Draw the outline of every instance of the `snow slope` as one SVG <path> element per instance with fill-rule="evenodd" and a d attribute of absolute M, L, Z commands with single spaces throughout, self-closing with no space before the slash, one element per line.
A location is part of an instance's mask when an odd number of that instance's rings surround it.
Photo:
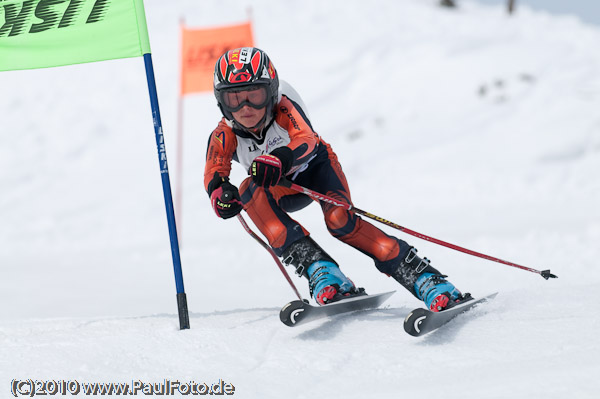
<path fill-rule="evenodd" d="M 372 292 L 399 289 L 383 309 L 288 329 L 278 321 L 278 309 L 294 297 L 268 253 L 253 241 L 235 219 L 224 221 L 215 218 L 201 184 L 206 140 L 220 116 L 211 93 L 185 99 L 184 209 L 181 236 L 183 272 L 193 328 L 179 332 L 170 249 L 153 131 L 142 59 L 136 59 L 0 74 L 2 128 L 0 163 L 0 398 L 9 397 L 12 379 L 50 379 L 86 382 L 161 382 L 165 379 L 213 383 L 221 379 L 234 385 L 236 398 L 376 397 L 513 398 L 595 398 L 594 376 L 600 372 L 596 288 L 599 284 L 600 198 L 600 56 L 596 51 L 600 30 L 570 17 L 552 16 L 521 7 L 516 17 L 508 18 L 501 7 L 487 7 L 465 0 L 457 11 L 439 9 L 434 1 L 282 1 L 145 1 L 172 181 L 175 177 L 176 102 L 178 87 L 178 20 L 184 15 L 189 26 L 208 26 L 243 21 L 251 4 L 257 43 L 270 54 L 281 76 L 303 94 L 316 128 L 336 150 L 349 180 L 356 206 L 412 229 L 472 249 L 538 269 L 551 269 L 560 279 L 549 281 L 527 272 L 457 253 L 386 228 L 414 245 L 458 286 L 476 296 L 499 291 L 497 299 L 441 331 L 418 340 L 402 332 L 402 319 L 420 303 L 390 279 L 377 273 L 369 259 L 328 236 L 317 205 L 295 214 L 357 284 Z M 233 176 L 238 183 L 245 174 L 238 167 Z M 304 295 L 308 295 L 306 284 L 294 277 Z"/>

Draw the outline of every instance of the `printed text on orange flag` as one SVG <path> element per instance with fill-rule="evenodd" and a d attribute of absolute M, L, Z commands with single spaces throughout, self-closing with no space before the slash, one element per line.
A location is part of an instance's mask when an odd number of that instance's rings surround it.
<path fill-rule="evenodd" d="M 214 67 L 218 58 L 228 50 L 241 47 L 254 47 L 251 22 L 242 24 L 208 29 L 189 29 L 182 26 L 181 95 L 206 91 L 211 91 L 213 87 L 213 79 Z"/>

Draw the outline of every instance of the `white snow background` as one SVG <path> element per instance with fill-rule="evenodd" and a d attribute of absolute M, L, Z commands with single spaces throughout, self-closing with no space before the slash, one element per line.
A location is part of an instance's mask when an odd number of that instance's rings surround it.
<path fill-rule="evenodd" d="M 279 323 L 279 309 L 295 297 L 268 253 L 247 234 L 236 219 L 224 221 L 215 217 L 202 184 L 207 137 L 221 117 L 211 92 L 185 98 L 184 204 L 180 238 L 184 280 L 190 312 L 191 330 L 179 331 L 171 254 L 143 60 L 138 58 L 39 70 L 0 73 L 2 127 L 0 153 L 0 398 L 9 398 L 12 379 L 75 380 L 82 382 L 161 382 L 165 379 L 213 383 L 221 379 L 234 385 L 238 398 L 588 398 L 597 397 L 595 378 L 600 372 L 599 316 L 600 198 L 600 29 L 574 19 L 521 8 L 509 18 L 502 7 L 484 6 L 465 0 L 456 11 L 439 8 L 436 1 L 320 1 L 146 0 L 145 4 L 172 182 L 176 179 L 176 108 L 179 79 L 179 18 L 184 15 L 188 26 L 213 26 L 244 21 L 251 5 L 256 44 L 267 51 L 279 72 L 305 98 L 315 129 L 335 148 L 345 170 L 356 206 L 419 232 L 539 270 L 550 269 L 560 278 L 547 281 L 535 274 L 452 251 L 380 225 L 382 229 L 411 243 L 460 289 L 478 296 L 498 291 L 497 299 L 425 337 L 416 339 L 403 332 L 402 319 L 420 303 L 390 278 L 378 273 L 370 259 L 329 236 L 316 203 L 295 215 L 356 283 L 372 293 L 399 290 L 380 310 L 340 316 L 292 329 Z M 239 184 L 245 173 L 235 164 L 233 180 Z M 305 282 L 293 276 L 303 295 L 309 296 Z"/>

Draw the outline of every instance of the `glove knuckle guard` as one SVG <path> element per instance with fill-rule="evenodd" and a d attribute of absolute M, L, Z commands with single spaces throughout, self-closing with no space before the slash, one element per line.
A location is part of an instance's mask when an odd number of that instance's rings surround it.
<path fill-rule="evenodd" d="M 258 185 L 263 187 L 276 186 L 282 175 L 282 163 L 280 159 L 275 156 L 268 154 L 264 154 L 255 158 L 251 165 L 251 172 L 252 180 Z"/>

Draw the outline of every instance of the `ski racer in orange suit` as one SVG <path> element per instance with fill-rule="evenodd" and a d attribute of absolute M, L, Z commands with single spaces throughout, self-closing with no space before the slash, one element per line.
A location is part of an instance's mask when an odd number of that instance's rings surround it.
<path fill-rule="evenodd" d="M 233 217 L 244 209 L 275 252 L 288 265 L 292 265 L 298 274 L 307 278 L 311 295 L 320 305 L 362 293 L 340 269 L 339 265 L 311 238 L 307 230 L 288 214 L 310 205 L 313 200 L 307 196 L 277 184 L 284 178 L 315 191 L 351 204 L 351 196 L 347 181 L 337 157 L 330 145 L 317 134 L 310 121 L 305 106 L 297 92 L 289 84 L 280 80 L 273 64 L 265 52 L 256 48 L 239 48 L 225 52 L 216 62 L 214 76 L 214 93 L 223 117 L 209 138 L 204 176 L 204 182 L 214 210 L 219 217 L 225 219 Z M 321 201 L 321 206 L 328 231 L 336 238 L 372 258 L 378 270 L 391 276 L 434 311 L 438 311 L 461 301 L 464 297 L 427 259 L 417 256 L 416 249 L 396 237 L 390 236 L 352 212 Z M 250 174 L 237 188 L 229 179 L 233 160 L 237 162 Z"/>

